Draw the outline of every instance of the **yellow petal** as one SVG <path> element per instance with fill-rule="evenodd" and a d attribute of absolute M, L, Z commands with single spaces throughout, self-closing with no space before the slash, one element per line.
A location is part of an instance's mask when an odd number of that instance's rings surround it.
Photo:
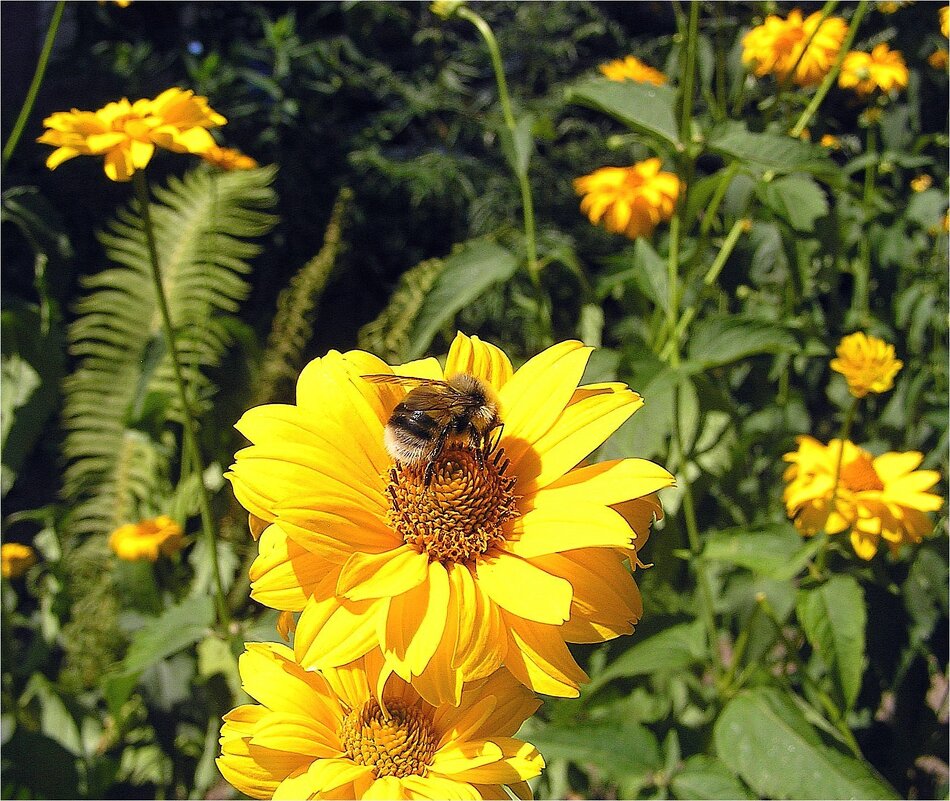
<path fill-rule="evenodd" d="M 531 502 L 536 508 L 551 502 L 563 505 L 593 501 L 606 505 L 613 505 L 644 496 L 673 485 L 675 481 L 674 476 L 661 466 L 644 459 L 631 458 L 621 460 L 607 461 L 575 469 L 548 485 L 534 496 Z"/>
<path fill-rule="evenodd" d="M 383 609 L 384 601 L 374 600 L 351 602 L 332 597 L 322 601 L 311 598 L 301 615 L 295 635 L 294 651 L 299 664 L 306 669 L 340 666 L 361 657 L 377 644 L 376 617 Z"/>
<path fill-rule="evenodd" d="M 249 745 L 316 758 L 328 758 L 340 756 L 342 752 L 335 725 L 331 730 L 329 725 L 307 715 L 288 712 L 270 712 L 262 718 L 258 731 L 250 738 Z"/>
<path fill-rule="evenodd" d="M 580 380 L 592 349 L 577 341 L 566 341 L 552 346 L 526 362 L 500 390 L 499 397 L 505 427 L 502 442 L 513 466 L 517 464 L 522 454 L 548 431 L 558 419 L 569 402 Z"/>
<path fill-rule="evenodd" d="M 455 666 L 460 620 L 464 613 L 460 604 L 461 598 L 453 590 L 451 580 L 447 578 L 448 590 L 445 626 L 438 643 L 424 671 L 412 678 L 412 686 L 424 700 L 436 707 L 443 705 L 457 705 L 460 700 L 463 682 L 463 672 Z"/>
<path fill-rule="evenodd" d="M 408 797 L 405 793 L 401 779 L 393 776 L 385 776 L 376 779 L 364 793 L 359 797 L 364 800 L 387 801 L 390 799 L 405 799 Z"/>
<path fill-rule="evenodd" d="M 430 763 L 430 769 L 444 775 L 451 775 L 459 773 L 468 769 L 494 763 L 504 758 L 503 748 L 488 740 L 473 741 L 452 742 L 451 744 L 437 750 Z"/>
<path fill-rule="evenodd" d="M 301 611 L 310 596 L 317 595 L 322 598 L 332 593 L 334 586 L 334 576 L 328 571 L 326 562 L 291 539 L 276 525 L 266 527 L 260 538 L 259 554 L 252 564 L 249 573 L 251 581 L 251 597 L 260 603 L 278 610 Z"/>
<path fill-rule="evenodd" d="M 51 170 L 55 169 L 61 164 L 68 160 L 80 155 L 80 151 L 67 147 L 60 147 L 49 155 L 45 163 L 47 168 Z"/>
<path fill-rule="evenodd" d="M 319 674 L 305 670 L 295 662 L 291 649 L 276 643 L 248 643 L 239 661 L 243 689 L 271 711 L 306 714 L 316 720 L 327 721 L 335 720 L 340 714 L 340 704 L 330 696 L 328 685 Z"/>
<path fill-rule="evenodd" d="M 565 697 L 578 697 L 578 684 L 588 681 L 588 677 L 578 666 L 563 641 L 558 628 L 515 618 L 504 612 L 504 618 L 508 628 L 509 642 L 505 665 L 517 679 L 535 691 L 544 694 Z"/>
<path fill-rule="evenodd" d="M 130 180 L 134 169 L 131 163 L 130 152 L 126 149 L 118 147 L 105 153 L 104 171 L 111 180 L 118 182 L 126 182 Z"/>
<path fill-rule="evenodd" d="M 447 377 L 460 373 L 468 373 L 482 380 L 498 391 L 511 377 L 513 373 L 511 362 L 503 351 L 495 346 L 481 340 L 477 336 L 469 337 L 459 332 L 451 346 L 446 360 L 445 373 Z"/>
<path fill-rule="evenodd" d="M 514 493 L 525 496 L 561 477 L 599 446 L 636 411 L 644 404 L 640 396 L 620 384 L 605 384 L 579 388 L 554 426 L 534 443 L 517 462 L 512 458 L 513 474 L 519 478 Z"/>
<path fill-rule="evenodd" d="M 515 520 L 512 527 L 512 537 L 504 546 L 508 552 L 524 558 L 582 548 L 599 547 L 630 548 L 634 541 L 634 533 L 624 518 L 616 511 L 606 506 L 578 502 L 572 505 L 547 505 L 530 511 Z M 548 620 L 540 622 L 560 622 Z"/>
<path fill-rule="evenodd" d="M 341 571 L 336 589 L 337 594 L 353 600 L 361 600 L 399 595 L 412 589 L 425 581 L 428 575 L 428 557 L 409 546 L 404 545 L 378 554 L 356 552 L 351 555 Z"/>
<path fill-rule="evenodd" d="M 439 773 L 451 775 L 455 779 L 477 783 L 506 784 L 539 776 L 544 764 L 543 760 L 535 747 L 530 744 L 516 739 L 503 737 L 495 737 L 485 741 L 454 744 L 454 748 L 450 753 L 466 753 L 490 746 L 497 750 L 500 758 L 487 763 L 483 758 L 466 760 L 457 759 L 440 759 L 441 751 L 436 753 L 430 765 L 430 770 Z"/>
<path fill-rule="evenodd" d="M 493 556 L 477 560 L 476 575 L 479 584 L 493 601 L 512 614 L 534 621 L 558 625 L 569 618 L 572 593 L 572 588 L 568 580 L 548 574 L 524 559 L 502 552 Z"/>
<path fill-rule="evenodd" d="M 474 787 L 469 783 L 432 775 L 421 776 L 411 775 L 401 779 L 404 786 L 413 794 L 408 797 L 438 801 L 444 799 L 448 801 L 479 801 L 484 798 L 494 796 L 484 796 Z M 501 799 L 505 796 L 497 796 Z"/>
<path fill-rule="evenodd" d="M 312 763 L 304 774 L 288 779 L 281 783 L 274 795 L 274 801 L 296 801 L 302 798 L 309 798 L 318 793 L 328 793 L 345 784 L 364 777 L 372 773 L 372 768 L 363 765 L 359 765 L 348 759 L 318 759 Z"/>
<path fill-rule="evenodd" d="M 428 564 L 428 580 L 410 591 L 390 599 L 385 628 L 385 640 L 382 644 L 384 655 L 396 666 L 396 671 L 404 680 L 409 681 L 409 676 L 422 674 L 441 639 L 445 627 L 449 593 L 448 578 L 445 568 L 438 561 Z"/>
<path fill-rule="evenodd" d="M 457 599 L 460 612 L 457 653 L 455 663 L 467 680 L 475 679 L 490 675 L 500 667 L 505 658 L 506 642 L 503 632 L 500 610 L 476 583 L 467 565 L 453 564 L 448 568 L 452 596 Z"/>

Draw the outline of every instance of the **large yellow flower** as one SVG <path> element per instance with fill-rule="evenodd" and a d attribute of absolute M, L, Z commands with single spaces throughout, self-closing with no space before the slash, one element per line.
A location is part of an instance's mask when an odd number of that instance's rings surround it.
<path fill-rule="evenodd" d="M 594 226 L 602 221 L 607 231 L 623 234 L 632 239 L 651 235 L 657 223 L 671 219 L 680 190 L 680 180 L 674 173 L 662 172 L 660 159 L 652 158 L 626 168 L 605 167 L 574 180 L 573 185 L 576 192 L 584 196 L 580 208 Z"/>
<path fill-rule="evenodd" d="M 909 75 L 906 65 L 900 52 L 890 50 L 886 43 L 880 43 L 874 47 L 871 53 L 851 51 L 844 58 L 838 80 L 839 87 L 846 89 L 850 89 L 860 96 L 868 96 L 876 90 L 886 92 L 907 87 Z"/>
<path fill-rule="evenodd" d="M 783 476 L 787 484 L 783 496 L 788 513 L 801 533 L 809 537 L 823 530 L 832 535 L 850 530 L 851 543 L 857 555 L 866 560 L 874 557 L 882 538 L 895 553 L 905 543 L 916 543 L 933 531 L 933 523 L 926 513 L 940 509 L 944 500 L 938 495 L 928 492 L 939 479 L 937 471 L 917 470 L 923 458 L 920 452 L 888 453 L 876 457 L 849 441 L 832 440 L 827 446 L 809 436 L 800 436 L 797 452 L 785 454 L 784 459 L 791 463 Z M 839 478 L 835 489 L 835 476 L 840 454 Z"/>
<path fill-rule="evenodd" d="M 619 82 L 630 81 L 648 83 L 659 86 L 667 82 L 666 76 L 660 71 L 646 64 L 632 55 L 628 55 L 622 59 L 617 59 L 599 66 L 599 71 L 610 80 Z"/>
<path fill-rule="evenodd" d="M 938 10 L 940 29 L 941 33 L 945 38 L 950 36 L 950 6 L 943 6 Z"/>
<path fill-rule="evenodd" d="M 221 756 L 216 761 L 223 776 L 240 791 L 254 798 L 297 799 L 457 799 L 508 798 L 507 785 L 521 798 L 532 798 L 526 780 L 539 775 L 545 763 L 534 747 L 512 736 L 540 704 L 503 669 L 484 679 L 465 686 L 458 706 L 432 706 L 396 676 L 387 678 L 379 651 L 346 666 L 320 672 L 303 670 L 288 647 L 271 643 L 249 643 L 239 662 L 244 689 L 260 703 L 240 706 L 226 715 L 221 732 Z M 377 688 L 381 679 L 386 682 L 380 698 Z"/>
<path fill-rule="evenodd" d="M 4 578 L 17 578 L 38 562 L 36 553 L 31 546 L 19 543 L 3 543 L 0 547 L 0 572 Z"/>
<path fill-rule="evenodd" d="M 171 555 L 180 550 L 184 543 L 182 528 L 175 520 L 165 514 L 159 517 L 123 525 L 113 531 L 109 538 L 109 546 L 118 557 L 127 561 L 157 561 L 160 555 Z"/>
<path fill-rule="evenodd" d="M 870 393 L 882 393 L 890 390 L 893 386 L 894 378 L 903 366 L 903 362 L 896 358 L 894 346 L 874 336 L 868 336 L 862 332 L 856 332 L 843 338 L 836 349 L 837 357 L 830 362 L 830 367 L 845 376 L 850 393 L 855 397 L 860 398 Z"/>
<path fill-rule="evenodd" d="M 153 100 L 141 99 L 131 103 L 126 99 L 111 103 L 94 112 L 73 109 L 69 112 L 56 112 L 45 119 L 43 124 L 48 129 L 37 141 L 58 148 L 47 158 L 46 165 L 51 171 L 64 162 L 79 155 L 105 155 L 104 170 L 111 180 L 121 182 L 128 181 L 136 170 L 142 169 L 150 162 L 156 145 L 177 152 L 202 153 L 215 145 L 214 141 L 207 129 L 225 124 L 226 119 L 209 108 L 205 97 L 194 95 L 193 91 L 171 88 Z"/>
<path fill-rule="evenodd" d="M 503 664 L 523 683 L 545 694 L 574 696 L 585 677 L 564 642 L 598 642 L 630 632 L 642 613 L 639 592 L 629 570 L 659 508 L 653 493 L 674 483 L 667 470 L 639 458 L 575 467 L 643 404 L 640 397 L 618 382 L 578 386 L 591 350 L 574 340 L 551 347 L 514 372 L 507 356 L 494 346 L 459 333 L 448 354 L 444 372 L 434 358 L 397 366 L 394 373 L 436 380 L 465 372 L 480 379 L 497 397 L 503 427 L 491 457 L 459 444 L 444 449 L 426 486 L 423 465 L 394 464 L 384 446 L 384 426 L 407 390 L 401 385 L 373 383 L 361 376 L 393 372 L 393 368 L 366 352 L 330 353 L 306 366 L 297 385 L 297 405 L 266 405 L 246 412 L 237 427 L 254 444 L 238 453 L 229 476 L 237 497 L 251 515 L 271 524 L 261 533 L 259 555 L 252 569 L 252 597 L 273 608 L 301 612 L 293 642 L 298 659 L 306 668 L 338 667 L 380 646 L 395 671 L 429 701 L 458 700 L 462 682 L 486 677 Z"/>
<path fill-rule="evenodd" d="M 790 78 L 798 85 L 804 87 L 817 85 L 831 69 L 847 33 L 847 25 L 843 19 L 836 17 L 828 17 L 822 21 L 820 12 L 816 12 L 803 19 L 801 11 L 795 8 L 785 19 L 770 14 L 763 24 L 752 29 L 743 38 L 742 60 L 759 78 L 770 73 L 783 81 Z"/>

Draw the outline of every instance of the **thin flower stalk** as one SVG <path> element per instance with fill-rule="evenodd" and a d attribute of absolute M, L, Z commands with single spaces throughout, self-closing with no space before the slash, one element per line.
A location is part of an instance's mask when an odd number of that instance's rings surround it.
<path fill-rule="evenodd" d="M 197 439 L 194 415 L 189 400 L 175 338 L 160 268 L 151 219 L 148 191 L 143 170 L 135 170 L 132 179 L 141 210 L 154 286 L 162 324 L 163 334 L 169 354 L 183 415 L 183 436 L 185 453 L 190 454 L 193 469 L 199 478 L 199 504 L 203 535 L 207 542 L 214 580 L 216 604 L 220 626 L 226 629 L 231 621 L 224 593 L 217 553 L 217 545 L 209 495 L 203 481 L 204 467 Z"/>
<path fill-rule="evenodd" d="M 833 65 L 831 69 L 825 77 L 812 99 L 802 113 L 790 132 L 790 136 L 798 138 L 811 121 L 830 89 L 836 82 L 845 58 L 855 38 L 861 22 L 868 8 L 868 0 L 860 0 L 849 24 L 848 31 Z"/>
<path fill-rule="evenodd" d="M 851 427 L 861 399 L 855 396 L 848 409 L 839 434 L 840 446 L 835 465 L 833 486 L 829 505 L 829 509 L 834 509 L 840 483 L 842 462 L 845 448 L 844 443 L 849 439 Z M 819 574 L 824 574 L 826 567 L 827 555 L 830 542 L 830 537 L 825 526 L 822 531 L 820 537 L 821 544 L 815 562 L 815 566 Z"/>
<path fill-rule="evenodd" d="M 6 166 L 16 147 L 31 112 L 44 77 L 49 58 L 65 8 L 65 0 L 58 0 L 53 12 L 52 18 L 47 32 L 34 75 L 28 90 L 26 98 L 14 125 L 9 138 L 2 151 L 2 166 Z"/>

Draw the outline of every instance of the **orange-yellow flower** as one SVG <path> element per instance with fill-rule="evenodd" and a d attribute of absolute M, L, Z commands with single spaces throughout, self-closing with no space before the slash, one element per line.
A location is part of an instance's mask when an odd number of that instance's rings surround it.
<path fill-rule="evenodd" d="M 520 798 L 532 798 L 526 780 L 539 775 L 545 763 L 535 747 L 512 736 L 540 704 L 503 669 L 464 687 L 458 706 L 433 706 L 424 700 L 407 684 L 393 675 L 388 677 L 378 650 L 344 667 L 309 672 L 295 662 L 292 649 L 273 643 L 249 643 L 239 662 L 244 690 L 260 703 L 239 706 L 225 716 L 220 738 L 221 755 L 216 762 L 222 774 L 235 788 L 254 798 L 317 799 L 475 799 L 508 797 L 507 786 Z M 380 697 L 380 679 L 386 682 Z"/>
<path fill-rule="evenodd" d="M 874 556 L 882 539 L 894 553 L 905 543 L 916 543 L 933 531 L 933 521 L 925 514 L 942 508 L 943 498 L 927 491 L 940 479 L 937 471 L 917 470 L 923 458 L 920 452 L 886 453 L 876 457 L 849 441 L 832 440 L 827 446 L 809 436 L 800 436 L 797 451 L 785 454 L 784 459 L 791 463 L 783 476 L 787 484 L 783 497 L 788 513 L 801 533 L 809 537 L 823 530 L 832 535 L 850 530 L 850 539 L 856 554 L 866 561 Z M 836 468 L 839 476 L 836 488 Z"/>
<path fill-rule="evenodd" d="M 803 20 L 801 10 L 795 9 L 784 19 L 770 14 L 763 24 L 752 29 L 743 38 L 742 61 L 759 77 L 771 74 L 782 80 L 790 78 L 798 85 L 804 87 L 817 85 L 830 70 L 837 56 L 847 32 L 847 25 L 843 19 L 836 17 L 828 17 L 822 21 L 820 12 L 815 12 Z"/>
<path fill-rule="evenodd" d="M 127 561 L 136 561 L 140 560 L 157 561 L 160 555 L 172 555 L 184 545 L 183 528 L 167 514 L 155 518 L 124 525 L 114 530 L 109 536 L 109 546 L 118 557 Z"/>
<path fill-rule="evenodd" d="M 931 176 L 927 174 L 921 174 L 912 179 L 910 183 L 911 188 L 916 194 L 924 191 L 931 187 L 933 181 Z"/>
<path fill-rule="evenodd" d="M 664 73 L 648 65 L 632 55 L 628 55 L 621 59 L 617 59 L 599 66 L 600 72 L 610 80 L 619 82 L 628 81 L 647 83 L 659 86 L 667 83 L 667 78 Z"/>
<path fill-rule="evenodd" d="M 574 180 L 573 185 L 576 192 L 584 196 L 579 207 L 594 225 L 602 222 L 608 231 L 625 235 L 632 239 L 643 236 L 650 236 L 657 224 L 671 218 L 680 192 L 680 180 L 674 173 L 662 172 L 660 159 L 652 158 L 628 167 L 605 167 Z"/>
<path fill-rule="evenodd" d="M 824 134 L 820 140 L 820 146 L 833 150 L 837 150 L 841 148 L 841 142 L 839 137 L 831 134 Z"/>
<path fill-rule="evenodd" d="M 939 9 L 939 21 L 941 34 L 946 38 L 950 36 L 950 6 L 944 6 Z"/>
<path fill-rule="evenodd" d="M 238 149 L 222 147 L 216 145 L 201 153 L 201 157 L 207 162 L 218 168 L 226 171 L 239 170 L 248 170 L 258 168 L 258 162 L 253 158 L 243 153 Z"/>
<path fill-rule="evenodd" d="M 39 561 L 33 547 L 19 543 L 4 543 L 0 548 L 0 572 L 4 578 L 17 578 Z"/>
<path fill-rule="evenodd" d="M 46 165 L 51 171 L 64 162 L 79 155 L 105 155 L 104 169 L 109 179 L 120 182 L 128 181 L 136 170 L 142 169 L 149 163 L 157 146 L 177 152 L 202 153 L 216 144 L 207 129 L 225 124 L 226 119 L 209 108 L 205 97 L 194 95 L 193 91 L 171 88 L 152 100 L 142 99 L 131 103 L 126 99 L 111 103 L 94 112 L 73 109 L 69 112 L 56 112 L 43 121 L 47 129 L 37 141 L 58 148 L 47 158 Z"/>
<path fill-rule="evenodd" d="M 950 63 L 950 54 L 948 54 L 948 50 L 944 48 L 939 48 L 927 58 L 928 63 L 932 68 L 945 71 Z"/>
<path fill-rule="evenodd" d="M 631 632 L 642 611 L 638 590 L 627 564 L 638 565 L 637 553 L 659 508 L 653 493 L 674 483 L 666 469 L 637 458 L 575 467 L 643 404 L 639 397 L 620 382 L 578 386 L 591 350 L 578 342 L 561 342 L 531 359 L 515 373 L 504 351 L 459 333 L 449 351 L 444 370 L 434 358 L 393 367 L 364 351 L 333 352 L 308 364 L 297 383 L 297 405 L 267 405 L 248 410 L 237 427 L 254 444 L 240 451 L 228 476 L 238 500 L 252 515 L 270 523 L 260 536 L 259 555 L 251 570 L 252 597 L 271 608 L 301 612 L 293 641 L 297 658 L 306 669 L 339 667 L 380 646 L 391 668 L 431 703 L 458 702 L 462 682 L 484 678 L 504 664 L 523 684 L 548 695 L 575 696 L 585 678 L 565 642 L 598 642 Z M 424 464 L 395 464 L 384 446 L 384 429 L 396 405 L 406 397 L 406 386 L 366 381 L 365 375 L 391 373 L 438 381 L 464 372 L 481 380 L 497 399 L 502 426 L 491 455 L 461 444 L 445 446 L 426 485 Z"/>
<path fill-rule="evenodd" d="M 850 392 L 854 397 L 860 398 L 870 393 L 882 393 L 890 390 L 893 386 L 894 378 L 903 366 L 903 362 L 896 358 L 894 346 L 874 336 L 868 336 L 861 332 L 856 332 L 843 338 L 836 349 L 837 358 L 833 359 L 830 364 L 832 369 L 844 375 Z"/>
<path fill-rule="evenodd" d="M 851 89 L 861 96 L 867 96 L 878 90 L 885 92 L 907 88 L 909 73 L 900 51 L 891 51 L 886 43 L 880 43 L 874 47 L 871 53 L 856 51 L 848 52 L 844 59 L 838 81 L 840 88 Z"/>

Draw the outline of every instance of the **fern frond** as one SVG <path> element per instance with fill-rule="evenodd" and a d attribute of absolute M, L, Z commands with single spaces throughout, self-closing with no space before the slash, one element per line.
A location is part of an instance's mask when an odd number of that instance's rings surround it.
<path fill-rule="evenodd" d="M 423 261 L 404 272 L 385 309 L 376 319 L 365 325 L 358 331 L 358 343 L 360 347 L 374 353 L 390 363 L 398 363 L 406 360 L 409 342 L 409 332 L 427 294 L 444 268 L 444 260 L 436 258 Z"/>
<path fill-rule="evenodd" d="M 352 197 L 352 191 L 345 187 L 339 191 L 326 228 L 322 248 L 294 276 L 278 297 L 277 309 L 262 360 L 255 398 L 257 404 L 277 399 L 283 388 L 299 372 L 302 353 L 312 334 L 312 325 L 315 309 L 340 251 L 343 219 L 347 207 Z"/>
<path fill-rule="evenodd" d="M 69 352 L 81 362 L 64 383 L 65 470 L 64 495 L 75 505 L 72 526 L 75 533 L 106 532 L 136 517 L 168 491 L 168 450 L 145 433 L 166 420 L 181 420 L 181 410 L 161 329 L 144 228 L 139 210 L 133 206 L 120 209 L 100 237 L 111 266 L 82 281 L 86 293 L 75 306 L 76 318 L 68 330 Z M 156 201 L 150 208 L 160 266 L 186 382 L 199 410 L 214 391 L 204 372 L 218 364 L 230 340 L 223 318 L 237 311 L 249 288 L 243 276 L 251 270 L 249 262 L 261 248 L 250 239 L 268 231 L 276 219 L 264 210 L 274 204 L 273 168 L 225 173 L 200 168 L 155 190 Z"/>

